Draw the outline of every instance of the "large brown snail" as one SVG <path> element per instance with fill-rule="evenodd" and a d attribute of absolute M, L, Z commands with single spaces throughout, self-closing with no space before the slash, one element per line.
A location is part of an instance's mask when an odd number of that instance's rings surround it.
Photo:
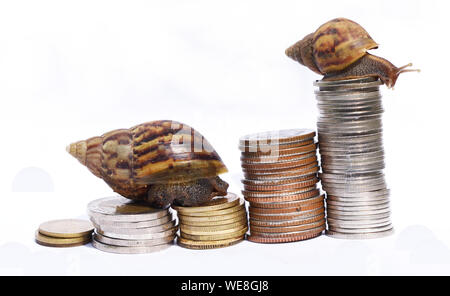
<path fill-rule="evenodd" d="M 114 130 L 103 135 L 74 143 L 67 147 L 67 151 L 84 165 L 96 176 L 104 180 L 114 191 L 127 198 L 147 202 L 158 207 L 165 207 L 172 203 L 184 206 L 192 206 L 200 204 L 218 195 L 226 195 L 228 187 L 227 183 L 217 176 L 228 171 L 217 153 L 203 136 L 189 126 L 178 122 L 166 120 L 149 122 L 127 129 Z"/>
<path fill-rule="evenodd" d="M 368 50 L 377 48 L 378 44 L 372 39 L 365 29 L 355 22 L 344 18 L 338 18 L 330 21 L 319 27 L 315 32 L 308 35 L 286 50 L 286 55 L 315 72 L 324 75 L 324 80 L 339 80 L 369 77 L 376 77 L 380 79 L 390 88 L 394 86 L 399 75 L 406 72 L 419 71 L 414 69 L 405 69 L 413 64 L 409 64 L 398 68 L 387 60 L 367 53 Z"/>

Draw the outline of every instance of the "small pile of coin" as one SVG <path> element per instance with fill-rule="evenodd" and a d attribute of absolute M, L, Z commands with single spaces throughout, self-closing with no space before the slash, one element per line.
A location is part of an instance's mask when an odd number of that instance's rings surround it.
<path fill-rule="evenodd" d="M 35 239 L 38 244 L 49 247 L 72 247 L 84 245 L 91 242 L 93 230 L 94 230 L 92 225 L 89 221 L 76 219 L 66 219 L 64 220 L 54 220 L 41 224 L 35 235 Z"/>
<path fill-rule="evenodd" d="M 178 227 L 176 221 L 172 215 L 170 208 L 166 209 L 156 209 L 144 204 L 138 203 L 119 196 L 97 199 L 88 205 L 88 213 L 95 228 L 94 238 L 92 243 L 95 248 L 107 252 L 123 254 L 134 254 L 149 253 L 162 250 L 172 245 L 178 231 Z"/>
<path fill-rule="evenodd" d="M 382 136 L 382 115 L 383 111 L 379 89 L 382 82 L 374 78 L 366 78 L 341 81 L 318 81 L 314 84 L 320 88 L 316 92 L 320 115 L 318 122 L 319 149 L 321 157 L 322 172 L 321 177 L 322 185 L 327 194 L 327 211 L 328 235 L 336 238 L 357 239 L 385 237 L 393 232 L 390 216 L 389 195 L 383 171 L 385 166 Z"/>
<path fill-rule="evenodd" d="M 311 130 L 297 129 L 259 133 L 245 136 L 240 139 L 241 163 L 245 179 L 242 180 L 244 187 L 243 195 L 249 203 L 250 227 L 250 234 L 247 238 L 251 241 L 261 243 L 280 243 L 304 240 L 320 236 L 325 228 L 325 218 L 324 197 L 317 188 L 319 166 L 316 152 L 317 146 L 314 140 L 315 132 Z"/>
<path fill-rule="evenodd" d="M 244 200 L 232 193 L 229 193 L 225 196 L 219 196 L 199 206 L 192 207 L 172 206 L 177 212 L 180 223 L 180 235 L 177 240 L 178 245 L 186 248 L 195 249 L 212 249 L 230 246 L 243 241 L 248 230 L 248 223 L 246 210 Z"/>

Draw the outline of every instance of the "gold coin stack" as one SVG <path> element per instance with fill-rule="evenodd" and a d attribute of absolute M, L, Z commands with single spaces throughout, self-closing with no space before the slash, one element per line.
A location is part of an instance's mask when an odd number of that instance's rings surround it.
<path fill-rule="evenodd" d="M 54 220 L 41 224 L 35 234 L 35 240 L 38 244 L 49 247 L 72 247 L 84 245 L 92 241 L 93 225 L 89 221 L 74 219 L 66 219 L 64 220 Z"/>
<path fill-rule="evenodd" d="M 311 130 L 297 129 L 259 133 L 245 136 L 240 139 L 241 161 L 245 179 L 242 180 L 244 187 L 243 195 L 250 204 L 249 210 L 250 220 L 250 235 L 247 240 L 260 243 L 280 243 L 304 240 L 320 236 L 325 229 L 325 218 L 324 197 L 316 186 L 319 181 L 317 175 L 319 169 L 316 151 L 318 147 L 314 141 L 315 132 Z"/>
<path fill-rule="evenodd" d="M 232 193 L 228 193 L 228 195 L 216 197 L 210 201 L 199 206 L 191 207 L 171 206 L 177 211 L 180 227 L 180 234 L 177 240 L 178 245 L 191 249 L 212 249 L 230 246 L 243 241 L 248 230 L 248 225 L 247 214 L 244 200 Z"/>

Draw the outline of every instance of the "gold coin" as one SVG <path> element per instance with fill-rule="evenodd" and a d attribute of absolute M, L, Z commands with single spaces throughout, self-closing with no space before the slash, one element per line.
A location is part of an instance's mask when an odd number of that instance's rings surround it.
<path fill-rule="evenodd" d="M 92 238 L 91 235 L 82 237 L 72 238 L 56 238 L 47 236 L 42 234 L 38 231 L 36 231 L 35 238 L 36 242 L 39 244 L 52 247 L 68 247 L 82 245 L 86 244 L 90 242 Z"/>
<path fill-rule="evenodd" d="M 239 220 L 228 224 L 218 225 L 197 226 L 180 224 L 180 228 L 182 232 L 183 231 L 187 233 L 191 233 L 188 231 L 207 232 L 211 232 L 230 229 L 234 228 L 238 228 L 240 229 L 249 224 L 247 222 L 247 216 L 243 217 Z"/>
<path fill-rule="evenodd" d="M 89 235 L 93 233 L 94 228 L 91 222 L 86 220 L 72 219 L 66 219 L 62 220 L 57 220 L 49 221 L 44 223 L 39 226 L 39 232 L 46 236 L 57 238 L 77 238 L 84 237 Z"/>
<path fill-rule="evenodd" d="M 222 240 L 227 239 L 235 238 L 241 236 L 243 236 L 248 231 L 248 227 L 246 226 L 247 227 L 241 229 L 237 231 L 234 231 L 229 233 L 217 234 L 197 235 L 185 233 L 181 231 L 180 232 L 182 238 L 193 240 L 202 241 Z"/>
<path fill-rule="evenodd" d="M 180 237 L 177 238 L 177 243 L 181 246 L 186 248 L 199 250 L 212 249 L 221 248 L 231 246 L 238 243 L 243 241 L 244 240 L 244 236 L 243 235 L 238 237 L 224 240 L 206 241 L 196 241 L 187 239 Z"/>
<path fill-rule="evenodd" d="M 246 210 L 244 206 L 241 209 L 235 212 L 230 213 L 230 214 L 214 216 L 208 216 L 200 217 L 190 216 L 178 215 L 179 221 L 180 219 L 180 224 L 187 224 L 192 225 L 192 223 L 203 222 L 223 221 L 238 218 L 236 217 L 241 217 L 246 214 Z"/>
<path fill-rule="evenodd" d="M 188 221 L 184 220 L 180 222 L 180 225 L 189 226 L 195 226 L 199 227 L 206 226 L 218 226 L 230 224 L 235 223 L 241 221 L 247 221 L 248 219 L 246 211 L 242 211 L 240 215 L 230 219 L 213 221 L 194 221 L 196 222 Z"/>
<path fill-rule="evenodd" d="M 239 199 L 239 201 L 238 205 L 232 207 L 219 210 L 206 211 L 202 212 L 198 212 L 180 213 L 184 216 L 197 217 L 218 216 L 230 214 L 238 211 L 244 208 L 245 208 L 245 202 L 243 199 Z"/>
<path fill-rule="evenodd" d="M 199 206 L 191 207 L 172 206 L 175 210 L 182 214 L 187 215 L 194 213 L 214 211 L 221 210 L 233 207 L 240 204 L 240 199 L 235 193 L 229 193 L 225 196 L 217 197 Z"/>
<path fill-rule="evenodd" d="M 230 233 L 238 231 L 246 227 L 248 227 L 248 223 L 241 221 L 243 222 L 233 224 L 220 226 L 204 227 L 194 227 L 190 226 L 186 227 L 182 225 L 181 226 L 180 228 L 181 232 L 188 234 L 197 235 L 218 235 Z"/>

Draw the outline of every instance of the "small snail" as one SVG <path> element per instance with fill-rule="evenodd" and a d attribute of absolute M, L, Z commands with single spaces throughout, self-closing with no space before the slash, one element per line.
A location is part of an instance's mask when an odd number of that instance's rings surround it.
<path fill-rule="evenodd" d="M 377 77 L 390 88 L 394 87 L 398 77 L 402 73 L 416 71 L 420 70 L 405 69 L 413 64 L 409 64 L 398 68 L 385 59 L 366 53 L 371 49 L 375 49 L 379 46 L 360 25 L 350 20 L 343 18 L 337 18 L 326 23 L 319 27 L 315 32 L 308 35 L 286 50 L 286 55 L 315 72 L 324 75 L 324 80 L 339 80 L 368 77 Z"/>
<path fill-rule="evenodd" d="M 74 143 L 67 147 L 67 151 L 84 165 L 96 176 L 104 180 L 114 191 L 127 198 L 147 202 L 157 207 L 165 207 L 172 203 L 184 206 L 194 206 L 209 200 L 215 196 L 227 194 L 228 184 L 217 176 L 228 171 L 217 153 L 202 135 L 187 125 L 173 121 L 167 120 L 149 122 L 127 129 L 114 130 L 103 135 Z"/>

